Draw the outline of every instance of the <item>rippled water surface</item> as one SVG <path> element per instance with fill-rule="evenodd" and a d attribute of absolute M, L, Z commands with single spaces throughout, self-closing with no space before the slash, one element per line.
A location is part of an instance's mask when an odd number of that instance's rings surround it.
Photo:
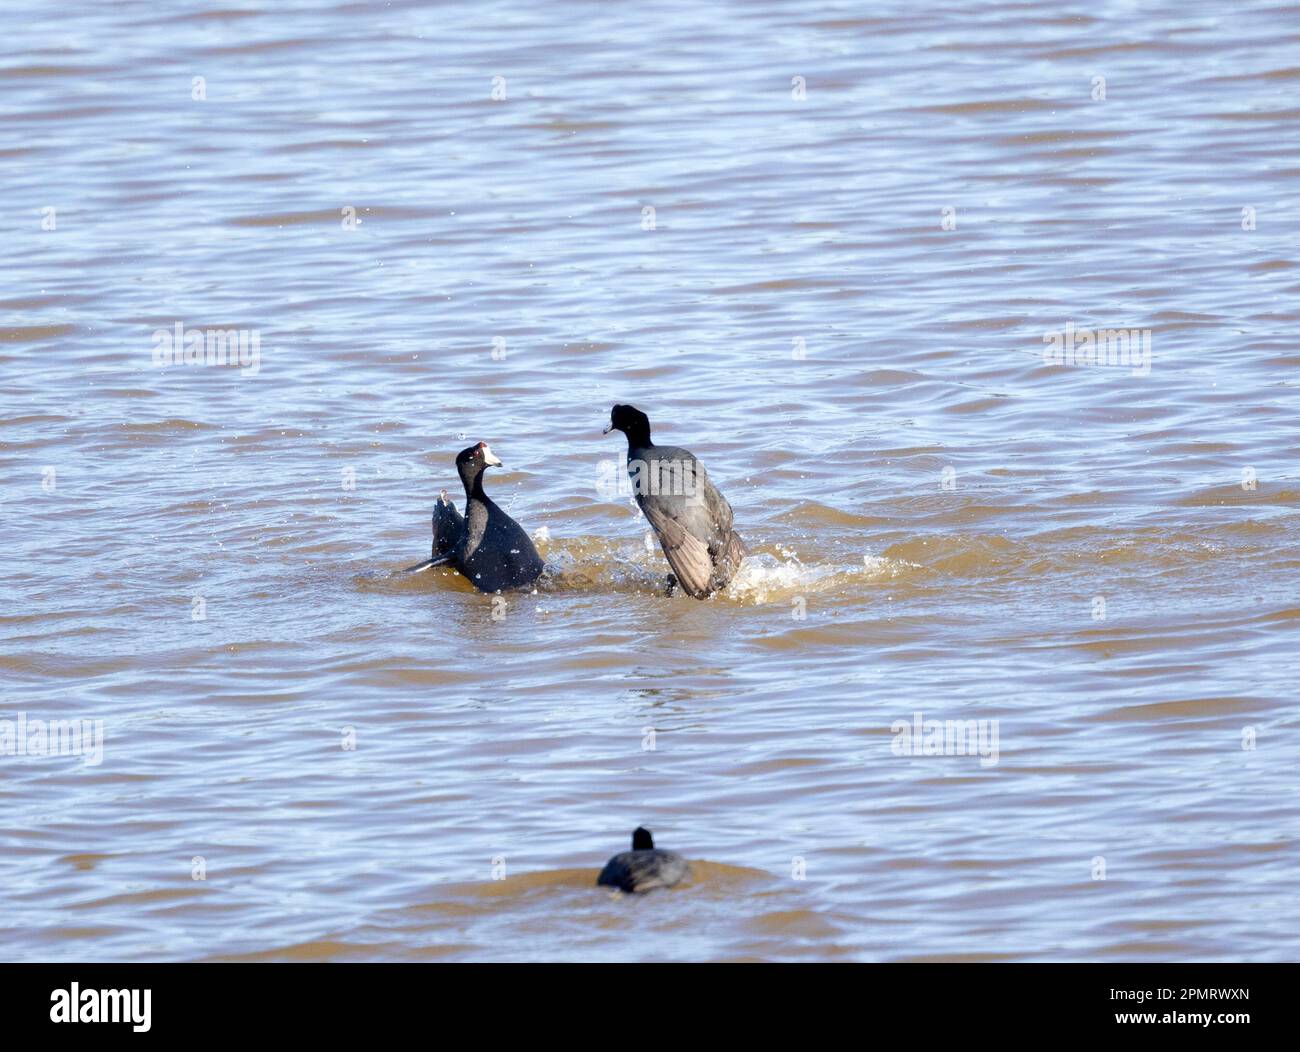
<path fill-rule="evenodd" d="M 0 161 L 7 215 L 0 308 L 0 452 L 4 547 L 0 748 L 23 721 L 103 720 L 103 756 L 0 755 L 0 951 L 6 959 L 722 960 L 1295 959 L 1300 923 L 1297 323 L 1300 319 L 1300 8 L 1263 2 L 606 4 L 48 3 L 9 2 L 0 52 Z M 602 484 L 621 444 L 599 433 L 615 400 L 645 408 L 660 439 L 692 448 L 727 495 L 752 555 L 729 591 L 706 602 L 662 595 L 664 564 L 632 502 Z M 487 488 L 534 535 L 550 567 L 536 590 L 494 604 L 450 571 L 398 573 L 428 554 L 430 509 L 459 449 L 482 438 L 506 461 Z M 596 871 L 640 823 L 695 863 L 690 886 L 631 899 L 593 888 Z M 155 331 L 246 330 L 261 342 L 247 367 L 157 364 Z M 1102 365 L 1044 360 L 1065 327 L 1149 330 L 1151 358 Z M 986 721 L 997 755 L 899 755 L 915 720 Z"/>

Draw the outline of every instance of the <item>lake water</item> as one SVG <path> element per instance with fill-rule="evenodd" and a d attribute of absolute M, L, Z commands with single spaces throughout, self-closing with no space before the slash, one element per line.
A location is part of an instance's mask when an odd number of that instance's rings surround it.
<path fill-rule="evenodd" d="M 47 3 L 8 3 L 0 64 L 0 160 L 7 214 L 0 326 L 0 478 L 4 541 L 0 787 L 0 956 L 6 959 L 689 960 L 1279 960 L 1300 956 L 1300 725 L 1296 713 L 1300 553 L 1296 335 L 1300 316 L 1300 8 L 1191 2 L 595 4 Z M 607 487 L 622 441 L 600 433 L 616 400 L 648 411 L 658 439 L 692 449 L 728 497 L 752 554 L 732 588 L 706 602 L 661 594 L 665 564 L 630 498 Z M 461 497 L 451 458 L 481 438 L 504 460 L 487 489 L 531 532 L 550 567 L 537 589 L 495 604 L 452 572 L 398 573 L 429 554 L 429 513 L 440 486 Z M 690 886 L 633 899 L 593 888 L 596 872 L 641 823 L 695 864 Z M 177 327 L 244 333 L 244 366 L 166 361 Z M 54 720 L 88 721 L 80 756 L 39 743 Z M 978 730 L 976 756 L 932 736 L 928 721 Z"/>

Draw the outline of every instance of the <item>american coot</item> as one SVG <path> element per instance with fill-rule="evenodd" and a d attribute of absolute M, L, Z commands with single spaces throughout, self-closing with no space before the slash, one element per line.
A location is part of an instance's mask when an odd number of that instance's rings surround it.
<path fill-rule="evenodd" d="M 609 860 L 599 875 L 597 885 L 613 886 L 627 893 L 643 893 L 659 887 L 671 887 L 690 876 L 689 864 L 680 856 L 673 852 L 655 849 L 650 831 L 638 826 L 632 835 L 632 850 L 618 854 Z"/>
<path fill-rule="evenodd" d="M 637 503 L 655 531 L 663 551 L 676 576 L 669 576 L 669 592 L 677 582 L 694 598 L 703 599 L 726 586 L 734 576 L 747 552 L 742 539 L 733 529 L 733 510 L 709 478 L 703 466 L 689 451 L 676 447 L 656 445 L 651 441 L 649 417 L 633 406 L 617 404 L 612 407 L 610 424 L 604 429 L 624 432 L 628 442 L 628 469 Z"/>
<path fill-rule="evenodd" d="M 481 591 L 492 592 L 529 585 L 541 575 L 544 564 L 526 532 L 483 491 L 482 474 L 488 466 L 502 466 L 484 441 L 457 454 L 456 465 L 466 493 L 465 515 L 462 519 L 443 492 L 433 516 L 434 554 L 432 558 L 409 569 L 413 571 L 452 564 Z"/>

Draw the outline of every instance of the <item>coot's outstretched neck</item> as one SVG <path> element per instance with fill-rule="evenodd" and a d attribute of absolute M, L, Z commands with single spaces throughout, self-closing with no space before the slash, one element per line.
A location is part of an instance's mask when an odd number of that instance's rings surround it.
<path fill-rule="evenodd" d="M 672 887 L 690 876 L 690 868 L 686 861 L 674 852 L 655 849 L 650 831 L 639 826 L 632 835 L 632 850 L 618 854 L 609 860 L 598 876 L 597 885 L 614 887 L 626 893 L 643 893 L 659 887 Z"/>
<path fill-rule="evenodd" d="M 662 549 L 675 574 L 669 575 L 669 595 L 677 584 L 693 597 L 701 600 L 728 586 L 748 551 L 738 533 L 733 530 L 733 511 L 695 456 L 683 448 L 653 444 L 648 416 L 632 405 L 615 404 L 605 431 L 621 430 L 628 439 L 628 469 L 636 501 L 658 537 Z"/>

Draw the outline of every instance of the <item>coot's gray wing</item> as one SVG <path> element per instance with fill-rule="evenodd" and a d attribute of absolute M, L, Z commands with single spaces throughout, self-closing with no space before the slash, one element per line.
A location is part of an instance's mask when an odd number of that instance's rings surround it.
<path fill-rule="evenodd" d="M 638 498 L 642 510 L 658 537 L 663 551 L 681 586 L 694 598 L 704 598 L 709 594 L 713 568 L 707 543 L 691 533 L 686 524 L 667 499 L 653 497 Z"/>
<path fill-rule="evenodd" d="M 675 447 L 654 447 L 653 459 L 688 465 L 693 473 L 692 496 L 658 493 L 637 493 L 638 504 L 660 538 L 661 546 L 682 587 L 695 598 L 704 598 L 730 582 L 745 554 L 744 542 L 733 532 L 733 513 L 730 504 L 713 483 L 702 464 L 688 451 Z"/>

